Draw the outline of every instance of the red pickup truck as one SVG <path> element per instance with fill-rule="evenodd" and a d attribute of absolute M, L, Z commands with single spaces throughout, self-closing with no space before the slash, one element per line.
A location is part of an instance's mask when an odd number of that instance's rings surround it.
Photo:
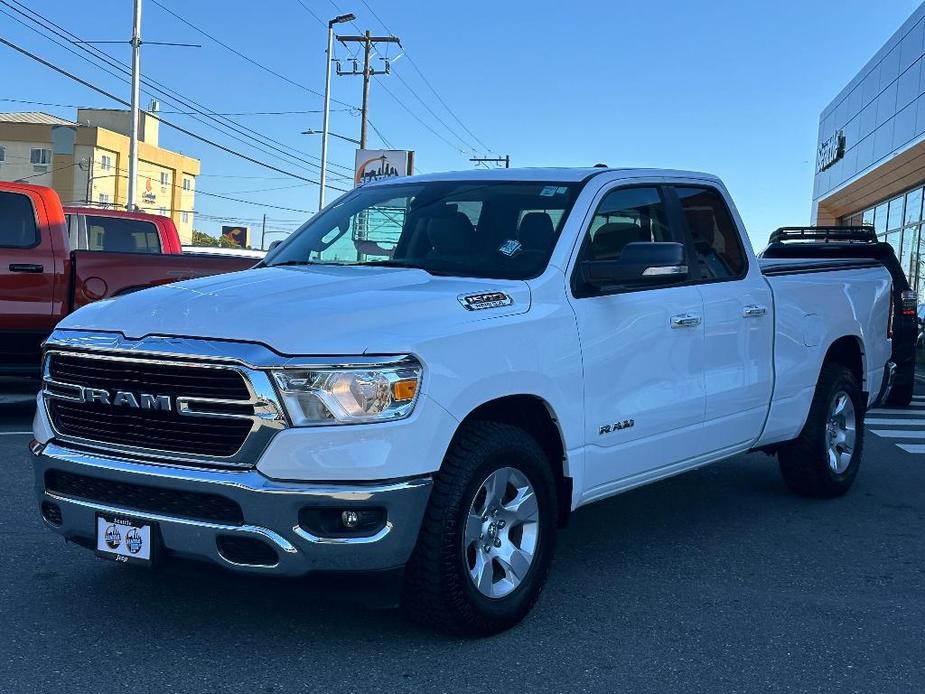
<path fill-rule="evenodd" d="M 63 208 L 56 192 L 46 187 L 17 183 L 0 182 L 0 375 L 37 375 L 40 356 L 40 345 L 60 319 L 73 310 L 93 301 L 114 297 L 148 287 L 189 278 L 247 269 L 257 262 L 255 258 L 182 253 L 176 230 L 171 220 L 153 215 L 86 208 Z"/>

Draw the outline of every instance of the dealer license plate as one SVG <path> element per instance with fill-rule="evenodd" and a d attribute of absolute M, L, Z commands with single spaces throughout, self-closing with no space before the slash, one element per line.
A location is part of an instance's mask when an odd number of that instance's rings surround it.
<path fill-rule="evenodd" d="M 154 535 L 152 525 L 143 523 L 127 518 L 98 515 L 97 519 L 96 540 L 96 551 L 103 556 L 124 563 L 131 562 L 150 563 L 152 559 L 152 545 Z"/>

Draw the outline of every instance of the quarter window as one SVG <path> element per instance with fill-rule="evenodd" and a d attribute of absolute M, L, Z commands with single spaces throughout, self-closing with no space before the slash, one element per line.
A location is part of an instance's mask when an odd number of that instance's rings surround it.
<path fill-rule="evenodd" d="M 711 280 L 738 277 L 745 273 L 746 267 L 746 258 L 738 232 L 723 198 L 717 190 L 710 188 L 686 187 L 675 188 L 692 241 L 700 279 Z M 697 269 L 692 269 L 692 275 L 696 278 Z"/>
<path fill-rule="evenodd" d="M 602 201 L 593 218 L 585 239 L 581 260 L 611 260 L 619 257 L 627 244 L 634 242 L 672 241 L 660 192 L 655 188 L 621 188 L 608 193 Z"/>
<path fill-rule="evenodd" d="M 0 192 L 0 247 L 13 248 L 30 248 L 38 244 L 38 237 L 34 211 L 30 200 L 27 196 L 20 194 Z"/>

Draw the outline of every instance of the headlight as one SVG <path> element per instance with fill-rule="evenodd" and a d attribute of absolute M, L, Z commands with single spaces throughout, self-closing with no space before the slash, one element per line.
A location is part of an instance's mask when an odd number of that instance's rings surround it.
<path fill-rule="evenodd" d="M 362 367 L 353 366 L 279 370 L 272 373 L 292 423 L 297 426 L 348 424 L 401 419 L 410 415 L 414 407 L 420 387 L 422 367 L 416 360 L 408 359 L 394 365 Z"/>

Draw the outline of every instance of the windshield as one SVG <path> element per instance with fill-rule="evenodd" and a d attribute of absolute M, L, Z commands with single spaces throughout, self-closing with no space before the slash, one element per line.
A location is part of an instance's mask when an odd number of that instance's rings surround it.
<path fill-rule="evenodd" d="M 563 223 L 581 185 L 577 183 L 437 181 L 360 187 L 308 221 L 268 255 L 265 266 L 313 264 L 371 265 L 420 268 L 434 274 L 493 278 L 524 279 L 536 276 L 545 269 Z"/>

